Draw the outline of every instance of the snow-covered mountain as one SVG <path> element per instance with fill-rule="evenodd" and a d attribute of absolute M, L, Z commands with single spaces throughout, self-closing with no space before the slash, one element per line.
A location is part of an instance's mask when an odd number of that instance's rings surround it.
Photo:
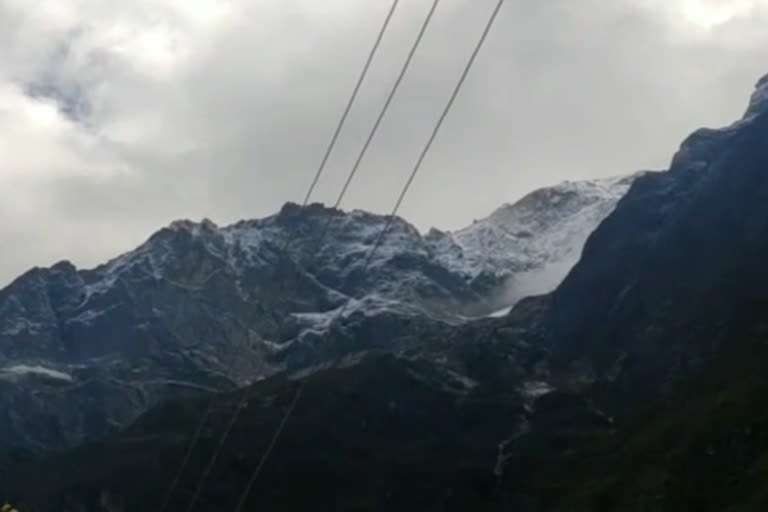
<path fill-rule="evenodd" d="M 273 216 L 220 227 L 211 222 L 178 221 L 154 234 L 143 245 L 95 269 L 77 270 L 69 261 L 29 271 L 0 292 L 0 416 L 0 438 L 29 447 L 67 446 L 125 424 L 159 400 L 209 389 L 233 388 L 288 368 L 302 368 L 348 353 L 377 347 L 396 351 L 416 342 L 419 324 L 458 324 L 469 318 L 498 314 L 523 296 L 549 291 L 575 263 L 589 234 L 610 213 L 636 176 L 565 184 L 536 191 L 462 230 L 447 233 L 433 230 L 425 236 L 403 219 L 395 219 L 366 271 L 363 266 L 388 218 L 361 211 L 343 212 L 316 204 L 306 207 L 289 204 Z M 318 233 L 326 233 L 320 245 Z"/>
<path fill-rule="evenodd" d="M 568 182 L 534 191 L 515 203 L 503 205 L 488 217 L 458 231 L 445 233 L 434 230 L 427 236 L 435 248 L 436 259 L 444 266 L 477 279 L 508 277 L 504 293 L 498 300 L 508 309 L 521 298 L 549 292 L 559 284 L 576 262 L 589 235 L 601 221 L 607 217 L 635 179 L 644 173 L 637 173 L 632 175 L 598 180 Z"/>

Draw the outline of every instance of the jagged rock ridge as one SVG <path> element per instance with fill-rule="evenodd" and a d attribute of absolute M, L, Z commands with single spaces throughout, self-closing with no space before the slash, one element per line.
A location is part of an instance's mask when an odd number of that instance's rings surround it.
<path fill-rule="evenodd" d="M 573 264 L 589 232 L 606 216 L 635 177 L 563 184 L 535 192 L 456 233 L 433 232 L 425 236 L 403 219 L 396 218 L 367 272 L 361 266 L 387 218 L 361 211 L 343 212 L 315 204 L 304 208 L 289 203 L 275 216 L 220 227 L 210 221 L 178 221 L 152 235 L 143 245 L 94 269 L 79 270 L 69 262 L 33 269 L 0 291 L 0 337 L 1 437 L 10 445 L 39 449 L 72 445 L 121 427 L 160 400 L 240 386 L 282 370 L 310 366 L 347 353 L 377 347 L 397 351 L 414 343 L 413 331 L 437 323 L 456 324 L 510 307 L 523 294 L 543 292 Z M 548 275 L 549 282 L 532 278 L 540 271 L 549 273 L 557 266 L 557 275 Z M 326 231 L 323 245 L 317 246 L 317 234 Z M 343 317 L 331 325 L 342 307 Z"/>

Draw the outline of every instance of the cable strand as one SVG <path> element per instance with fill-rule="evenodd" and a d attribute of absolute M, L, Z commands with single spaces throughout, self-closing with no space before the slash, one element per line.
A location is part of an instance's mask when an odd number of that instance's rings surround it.
<path fill-rule="evenodd" d="M 416 164 L 400 194 L 393 210 L 367 257 L 363 266 L 363 272 L 367 271 L 374 256 L 393 221 L 421 167 L 425 158 L 431 147 L 443 123 L 454 103 L 492 27 L 505 0 L 499 0 L 455 88 Z M 253 487 L 262 469 L 265 465 L 286 425 L 294 411 L 306 384 L 306 380 L 300 382 L 293 400 L 270 443 L 239 500 L 234 512 L 241 512 Z M 348 300 L 340 309 L 328 325 L 333 325 L 343 313 L 346 307 L 352 300 Z"/>
<path fill-rule="evenodd" d="M 346 195 L 373 140 L 410 66 L 414 56 L 420 45 L 424 35 L 430 24 L 440 0 L 434 0 L 396 80 L 393 85 L 383 106 L 338 196 L 334 204 L 333 208 L 338 208 Z M 328 216 L 314 245 L 310 254 L 316 254 L 320 249 L 330 227 L 333 217 Z"/>
<path fill-rule="evenodd" d="M 373 47 L 369 54 L 363 69 L 355 86 L 352 94 L 339 121 L 319 167 L 304 198 L 303 205 L 307 205 L 322 175 L 342 129 L 351 110 L 353 104 L 368 73 L 370 67 L 388 26 L 400 0 L 394 0 L 381 29 L 378 34 Z"/>
<path fill-rule="evenodd" d="M 389 26 L 400 0 L 394 0 L 379 31 L 349 100 L 339 121 L 319 167 L 312 180 L 303 201 L 304 207 L 308 204 L 315 189 L 323 173 L 329 158 L 335 146 L 342 128 L 345 124 L 352 106 L 367 75 L 374 58 L 379 48 L 384 35 Z M 175 491 L 180 483 L 183 474 L 200 439 L 205 423 L 210 415 L 212 408 L 212 403 L 205 411 L 199 427 L 194 434 L 182 464 L 172 482 L 160 508 L 160 512 L 165 512 Z M 247 399 L 247 395 L 243 395 L 237 409 L 233 415 L 234 421 L 239 417 L 241 407 Z M 280 251 L 285 252 L 295 235 L 290 233 Z M 219 453 L 214 453 L 214 462 Z M 200 494 L 198 489 L 195 494 Z"/>
<path fill-rule="evenodd" d="M 212 399 L 206 409 L 194 433 L 191 441 L 189 442 L 188 447 L 178 471 L 175 475 L 170 486 L 165 495 L 159 510 L 163 512 L 165 511 L 170 503 L 174 492 L 179 483 L 190 460 L 197 442 L 202 434 L 202 432 L 212 412 Z"/>
<path fill-rule="evenodd" d="M 422 165 L 436 138 L 466 79 L 493 25 L 505 0 L 499 0 L 476 46 L 473 51 L 467 64 L 442 113 L 418 159 L 389 217 L 384 229 L 380 233 L 372 250 L 370 251 L 364 267 L 365 269 L 369 265 L 374 254 L 383 241 L 385 236 L 400 208 L 413 182 L 421 169 Z"/>
<path fill-rule="evenodd" d="M 233 512 L 241 512 L 246 503 L 252 489 L 259 477 L 262 469 L 265 465 L 276 445 L 280 437 L 295 409 L 304 390 L 305 381 L 301 381 L 290 405 L 282 419 L 259 463 L 251 476 L 239 498 L 236 506 Z"/>

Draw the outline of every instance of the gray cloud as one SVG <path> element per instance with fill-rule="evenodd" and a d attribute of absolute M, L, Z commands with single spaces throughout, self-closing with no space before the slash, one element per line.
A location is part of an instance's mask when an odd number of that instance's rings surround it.
<path fill-rule="evenodd" d="M 0 250 L 0 284 L 29 267 L 65 258 L 90 266 L 142 242 L 152 231 L 174 219 L 209 217 L 221 223 L 271 214 L 286 200 L 300 201 L 313 174 L 388 6 L 388 2 L 333 0 L 275 0 L 263 2 L 208 0 L 139 0 L 135 2 L 68 0 L 38 4 L 0 0 Z M 755 80 L 768 71 L 768 2 L 753 0 L 508 0 L 474 69 L 401 213 L 421 227 L 456 228 L 537 187 L 562 180 L 617 175 L 641 168 L 664 168 L 682 138 L 698 126 L 724 124 L 741 115 Z M 435 20 L 343 206 L 388 212 L 442 108 L 495 2 L 491 0 L 443 0 Z M 315 198 L 330 203 L 356 156 L 429 7 L 429 0 L 403 0 Z"/>

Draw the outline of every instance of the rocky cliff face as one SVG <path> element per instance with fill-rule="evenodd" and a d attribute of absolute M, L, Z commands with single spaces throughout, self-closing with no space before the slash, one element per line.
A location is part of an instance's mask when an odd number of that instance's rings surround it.
<path fill-rule="evenodd" d="M 638 178 L 613 212 L 589 238 L 580 261 L 553 295 L 543 319 L 551 352 L 549 372 L 569 389 L 578 391 L 612 418 L 614 432 L 607 436 L 590 430 L 590 443 L 572 444 L 547 462 L 517 446 L 515 456 L 529 459 L 528 486 L 513 482 L 520 472 L 510 471 L 508 485 L 519 497 L 536 495 L 539 509 L 618 510 L 760 510 L 767 506 L 765 459 L 768 453 L 768 421 L 761 405 L 766 388 L 764 373 L 768 335 L 768 275 L 765 264 L 768 252 L 768 116 L 763 99 L 768 77 L 760 81 L 744 117 L 727 128 L 698 130 L 684 141 L 667 171 Z M 526 440 L 532 445 L 547 446 L 558 436 L 543 428 Z M 547 493 L 556 493 L 557 499 L 546 498 Z M 567 421 L 581 425 L 573 415 Z"/>
<path fill-rule="evenodd" d="M 289 203 L 276 216 L 220 227 L 210 222 L 178 221 L 152 235 L 143 245 L 95 269 L 80 270 L 67 262 L 31 270 L 0 292 L 0 438 L 5 445 L 36 450 L 71 446 L 122 427 L 161 400 L 238 387 L 283 370 L 311 366 L 347 353 L 378 347 L 396 351 L 414 344 L 414 332 L 439 323 L 454 325 L 510 307 L 521 295 L 546 291 L 574 262 L 588 234 L 610 211 L 635 177 L 623 179 L 568 183 L 535 192 L 515 204 L 502 207 L 491 216 L 455 233 L 432 232 L 425 237 L 403 219 L 396 219 L 366 273 L 362 266 L 387 218 L 360 211 L 344 212 L 314 205 L 304 208 Z M 547 273 L 547 280 L 536 278 L 537 273 Z"/>

